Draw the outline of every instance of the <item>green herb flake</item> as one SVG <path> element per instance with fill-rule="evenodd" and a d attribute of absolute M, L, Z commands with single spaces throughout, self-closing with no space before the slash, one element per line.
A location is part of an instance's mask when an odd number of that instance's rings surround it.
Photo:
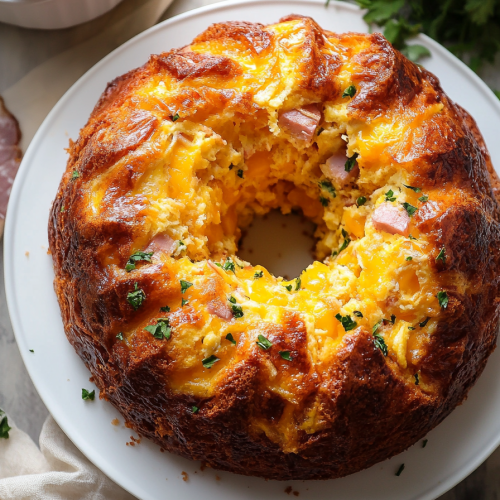
<path fill-rule="evenodd" d="M 60 211 L 61 213 L 65 212 L 65 207 L 66 206 L 62 205 Z"/>
<path fill-rule="evenodd" d="M 244 173 L 242 169 L 239 169 L 237 172 L 238 177 L 243 178 L 243 175 Z"/>
<path fill-rule="evenodd" d="M 171 116 L 172 121 L 174 122 L 178 120 L 180 118 L 179 113 L 174 114 L 176 115 Z"/>
<path fill-rule="evenodd" d="M 405 464 L 404 463 L 400 465 L 395 475 L 399 477 L 405 468 Z"/>
<path fill-rule="evenodd" d="M 259 270 L 254 273 L 254 279 L 258 279 L 263 277 L 264 274 L 262 270 Z"/>
<path fill-rule="evenodd" d="M 421 192 L 421 188 L 407 185 L 403 184 L 403 186 L 411 190 L 412 190 L 417 193 Z"/>
<path fill-rule="evenodd" d="M 421 202 L 427 202 L 429 198 L 429 196 L 427 195 L 423 195 L 417 199 Z"/>
<path fill-rule="evenodd" d="M 412 240 L 418 240 L 418 238 L 414 237 L 410 234 L 409 235 L 409 239 Z"/>
<path fill-rule="evenodd" d="M 418 387 L 419 383 L 419 377 L 418 373 L 415 373 L 414 375 L 415 381 L 415 385 L 417 385 Z"/>
<path fill-rule="evenodd" d="M 219 359 L 217 356 L 213 355 L 210 356 L 202 360 L 203 367 L 208 369 L 212 368 L 212 367 Z"/>
<path fill-rule="evenodd" d="M 9 438 L 9 432 L 12 428 L 8 425 L 8 418 L 4 411 L 0 409 L 0 438 L 7 439 Z"/>
<path fill-rule="evenodd" d="M 82 400 L 89 400 L 94 401 L 95 397 L 95 390 L 93 390 L 90 392 L 83 388 L 82 389 Z"/>
<path fill-rule="evenodd" d="M 339 312 L 335 317 L 342 325 L 344 328 L 345 332 L 352 330 L 357 327 L 357 323 L 349 316 L 351 315 L 342 316 Z"/>
<path fill-rule="evenodd" d="M 285 287 L 289 293 L 290 292 L 292 291 L 292 286 L 291 284 L 289 285 L 284 285 L 284 289 Z"/>
<path fill-rule="evenodd" d="M 258 336 L 258 340 L 256 343 L 261 349 L 266 350 L 270 349 L 272 345 L 272 344 L 267 338 L 262 335 L 260 335 Z"/>
<path fill-rule="evenodd" d="M 231 333 L 228 333 L 225 337 L 226 339 L 234 345 L 236 345 L 236 341 Z"/>
<path fill-rule="evenodd" d="M 147 252 L 137 251 L 129 257 L 128 261 L 124 269 L 128 272 L 132 271 L 132 270 L 136 269 L 136 262 L 142 261 L 151 262 L 151 258 L 153 254 L 153 252 Z"/>
<path fill-rule="evenodd" d="M 381 350 L 384 356 L 388 356 L 388 349 L 383 337 L 380 334 L 376 333 L 372 336 L 374 336 L 374 342 L 376 347 Z"/>
<path fill-rule="evenodd" d="M 361 196 L 357 198 L 356 203 L 358 207 L 365 205 L 367 198 L 363 196 Z"/>
<path fill-rule="evenodd" d="M 375 324 L 372 329 L 372 333 L 374 336 L 377 332 L 382 323 L 383 320 L 381 320 Z"/>
<path fill-rule="evenodd" d="M 362 315 L 361 311 L 355 310 L 354 312 L 353 310 L 353 315 L 360 318 L 363 318 L 363 313 Z"/>
<path fill-rule="evenodd" d="M 189 287 L 193 286 L 193 283 L 184 280 L 180 280 L 181 290 L 181 294 L 184 294 Z"/>
<path fill-rule="evenodd" d="M 422 448 L 425 448 L 427 446 L 428 440 L 429 439 L 424 439 L 422 443 Z"/>
<path fill-rule="evenodd" d="M 301 278 L 299 277 L 298 276 L 295 280 L 295 291 L 297 291 L 301 289 Z"/>
<path fill-rule="evenodd" d="M 32 349 L 30 349 L 29 352 L 34 353 L 34 350 Z"/>
<path fill-rule="evenodd" d="M 239 318 L 243 317 L 244 314 L 241 306 L 240 305 L 232 304 L 231 303 L 231 307 L 233 314 L 233 315 L 235 318 Z"/>
<path fill-rule="evenodd" d="M 160 312 L 170 312 L 170 307 L 167 305 L 165 306 L 160 307 Z"/>
<path fill-rule="evenodd" d="M 74 180 L 80 177 L 80 173 L 76 170 L 72 172 L 72 174 L 71 179 Z"/>
<path fill-rule="evenodd" d="M 121 341 L 125 340 L 124 339 L 123 334 L 124 333 L 120 332 L 116 335 L 116 338 L 120 340 Z"/>
<path fill-rule="evenodd" d="M 407 328 L 409 329 L 407 330 L 411 330 L 412 331 L 416 329 L 415 327 L 411 326 Z"/>
<path fill-rule="evenodd" d="M 281 358 L 287 361 L 291 361 L 293 360 L 290 355 L 290 351 L 279 351 L 279 356 L 280 354 Z"/>
<path fill-rule="evenodd" d="M 325 190 L 326 191 L 334 198 L 336 197 L 336 191 L 334 187 L 330 181 L 326 180 L 319 182 L 319 184 L 320 188 Z"/>
<path fill-rule="evenodd" d="M 195 414 L 199 411 L 199 407 L 193 405 L 191 409 L 193 414 Z"/>
<path fill-rule="evenodd" d="M 405 209 L 410 217 L 412 217 L 418 209 L 410 204 L 406 202 L 402 204 Z"/>
<path fill-rule="evenodd" d="M 232 296 L 230 296 L 228 300 L 233 304 L 236 304 L 236 299 Z"/>
<path fill-rule="evenodd" d="M 385 201 L 389 202 L 393 202 L 396 200 L 396 196 L 394 196 L 394 191 L 393 193 L 392 189 L 385 193 Z"/>
<path fill-rule="evenodd" d="M 406 261 L 412 261 L 413 259 L 413 257 L 412 256 L 408 256 L 407 258 L 406 256 Z"/>
<path fill-rule="evenodd" d="M 422 328 L 425 327 L 430 319 L 430 317 L 427 317 L 425 320 L 420 323 L 419 322 L 419 326 Z"/>
<path fill-rule="evenodd" d="M 325 130 L 323 127 L 320 127 L 317 133 L 317 137 L 318 136 Z"/>
<path fill-rule="evenodd" d="M 393 314 L 392 316 L 391 314 L 390 322 L 393 324 L 395 324 L 396 318 L 397 317 Z"/>
<path fill-rule="evenodd" d="M 181 307 L 183 307 L 189 303 L 189 300 L 184 298 L 182 298 L 181 301 Z"/>
<path fill-rule="evenodd" d="M 354 153 L 354 154 L 352 157 L 348 158 L 345 164 L 345 170 L 346 172 L 350 172 L 354 167 L 356 164 L 357 159 L 359 156 L 359 154 L 358 153 Z"/>
<path fill-rule="evenodd" d="M 449 301 L 449 299 L 446 291 L 442 291 L 438 292 L 437 296 L 439 304 L 442 309 L 446 309 L 448 305 Z"/>
<path fill-rule="evenodd" d="M 348 247 L 351 241 L 351 240 L 346 230 L 344 229 L 342 229 L 342 235 L 344 238 L 343 244 L 341 246 L 338 251 L 338 255 L 339 254 Z"/>
<path fill-rule="evenodd" d="M 348 97 L 352 98 L 356 94 L 357 90 L 355 86 L 353 85 L 351 85 L 345 89 L 342 95 L 342 98 L 346 98 Z"/>
<path fill-rule="evenodd" d="M 440 260 L 444 263 L 446 263 L 446 254 L 445 247 L 442 247 L 438 255 L 435 260 L 436 260 L 436 262 L 440 261 Z"/>
<path fill-rule="evenodd" d="M 226 271 L 232 271 L 234 274 L 235 272 L 235 265 L 231 258 L 229 257 L 227 257 L 225 262 L 223 266 L 221 267 Z"/>
<path fill-rule="evenodd" d="M 134 285 L 134 291 L 127 294 L 127 300 L 129 303 L 133 308 L 135 310 L 139 309 L 143 303 L 146 298 L 145 292 L 142 289 L 138 288 L 138 284 L 137 281 Z"/>
<path fill-rule="evenodd" d="M 164 339 L 169 340 L 171 336 L 171 329 L 170 324 L 168 318 L 159 318 L 156 325 L 149 325 L 145 327 L 145 330 L 152 334 L 156 339 L 160 340 Z"/>
<path fill-rule="evenodd" d="M 322 196 L 320 196 L 319 199 L 320 202 L 323 207 L 327 207 L 329 204 L 329 200 L 326 198 Z"/>

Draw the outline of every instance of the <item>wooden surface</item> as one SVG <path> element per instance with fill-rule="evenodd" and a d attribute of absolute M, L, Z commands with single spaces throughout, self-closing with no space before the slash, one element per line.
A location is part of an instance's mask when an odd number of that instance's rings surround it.
<path fill-rule="evenodd" d="M 54 31 L 30 30 L 7 25 L 0 23 L 0 95 L 14 85 L 32 70 L 46 61 L 105 32 L 108 26 L 131 15 L 144 4 L 145 0 L 124 0 L 117 8 L 95 20 L 73 28 Z M 0 407 L 6 410 L 19 427 L 27 432 L 37 442 L 41 427 L 48 413 L 37 393 L 22 362 L 14 337 L 7 310 L 4 284 L 3 244 L 0 248 L 0 335 Z M 473 473 L 453 489 L 441 497 L 440 500 L 500 500 L 500 448 Z M 175 0 L 162 16 L 160 21 L 194 8 L 213 3 L 218 0 Z M 481 75 L 491 87 L 500 89 L 500 62 L 484 69 Z M 124 39 L 111 40 L 111 45 L 123 43 Z"/>

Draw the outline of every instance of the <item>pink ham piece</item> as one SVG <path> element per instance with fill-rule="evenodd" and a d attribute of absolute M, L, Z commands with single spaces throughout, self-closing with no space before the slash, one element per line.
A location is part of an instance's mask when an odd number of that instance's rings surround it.
<path fill-rule="evenodd" d="M 316 104 L 311 104 L 298 109 L 294 109 L 281 113 L 278 121 L 280 126 L 296 139 L 302 140 L 310 143 L 317 127 L 321 119 L 321 113 Z"/>
<path fill-rule="evenodd" d="M 207 308 L 210 313 L 217 316 L 222 319 L 229 321 L 234 317 L 232 311 L 227 304 L 223 303 L 219 298 L 212 300 L 207 304 Z"/>
<path fill-rule="evenodd" d="M 20 164 L 21 156 L 21 151 L 18 146 L 21 136 L 17 120 L 11 115 L 5 107 L 3 99 L 0 97 L 0 238 L 3 232 L 4 223 L 9 197 L 14 179 Z"/>
<path fill-rule="evenodd" d="M 359 168 L 357 162 L 349 172 L 345 170 L 345 165 L 348 159 L 345 154 L 335 154 L 326 160 L 325 164 L 320 166 L 323 173 L 328 179 L 332 180 L 337 189 L 341 189 L 343 188 L 357 179 L 359 175 Z"/>
<path fill-rule="evenodd" d="M 402 208 L 397 207 L 389 203 L 383 203 L 374 210 L 372 217 L 372 222 L 375 229 L 393 234 L 399 234 L 406 237 L 409 237 L 409 230 L 410 218 L 406 211 Z"/>
<path fill-rule="evenodd" d="M 177 246 L 176 242 L 166 234 L 157 234 L 150 242 L 144 251 L 146 252 L 165 253 L 169 255 L 173 253 Z"/>

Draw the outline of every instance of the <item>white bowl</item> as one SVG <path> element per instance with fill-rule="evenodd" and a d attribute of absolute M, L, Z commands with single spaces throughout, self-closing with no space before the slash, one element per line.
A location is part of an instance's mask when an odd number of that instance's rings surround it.
<path fill-rule="evenodd" d="M 99 16 L 108 11 L 118 4 L 122 0 L 0 0 L 0 22 L 17 25 L 23 27 L 41 29 L 60 29 L 83 23 Z"/>

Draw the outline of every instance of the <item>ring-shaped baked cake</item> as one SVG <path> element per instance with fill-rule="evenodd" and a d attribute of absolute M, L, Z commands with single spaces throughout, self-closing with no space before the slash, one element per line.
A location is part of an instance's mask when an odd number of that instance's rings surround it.
<path fill-rule="evenodd" d="M 236 21 L 213 25 L 184 48 L 152 56 L 146 64 L 109 84 L 76 142 L 70 144 L 68 165 L 51 211 L 49 227 L 50 246 L 55 268 L 55 286 L 67 337 L 89 369 L 102 397 L 113 404 L 137 432 L 166 449 L 220 469 L 277 479 L 334 478 L 350 474 L 403 451 L 444 419 L 467 395 L 495 346 L 499 311 L 499 230 L 498 181 L 479 131 L 471 117 L 444 94 L 436 77 L 404 57 L 379 34 L 336 34 L 321 29 L 311 18 L 290 16 L 271 26 Z M 316 261 L 290 282 L 236 256 L 241 228 L 272 209 L 299 210 L 317 226 Z"/>

